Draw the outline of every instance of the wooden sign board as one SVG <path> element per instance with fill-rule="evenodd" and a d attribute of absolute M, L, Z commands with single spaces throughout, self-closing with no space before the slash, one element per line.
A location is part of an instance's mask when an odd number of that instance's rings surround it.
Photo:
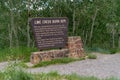
<path fill-rule="evenodd" d="M 40 50 L 54 48 L 62 48 L 66 46 L 67 42 L 67 36 L 68 26 L 67 28 L 68 24 L 68 18 L 32 18 L 30 21 L 30 23 L 32 27 L 33 33 L 34 31 L 35 40 L 36 44 L 39 49 Z"/>

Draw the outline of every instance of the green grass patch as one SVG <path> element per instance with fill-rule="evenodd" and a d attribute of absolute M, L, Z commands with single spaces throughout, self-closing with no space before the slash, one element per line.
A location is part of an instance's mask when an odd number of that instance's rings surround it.
<path fill-rule="evenodd" d="M 30 59 L 31 52 L 37 51 L 37 49 L 35 48 L 21 47 L 17 47 L 13 48 L 10 48 L 12 49 L 8 48 L 0 50 L 0 62 L 5 61 L 18 60 L 23 60 L 25 62 L 29 62 L 29 57 Z"/>
<path fill-rule="evenodd" d="M 36 80 L 101 80 L 95 77 L 89 77 L 83 76 L 79 76 L 75 74 L 67 75 L 61 75 L 56 72 L 51 72 L 46 74 L 44 73 L 43 73 L 36 75 Z M 38 76 L 39 76 L 39 77 L 38 78 Z"/>
<path fill-rule="evenodd" d="M 114 54 L 118 52 L 116 48 L 112 48 L 111 50 L 110 48 L 110 54 Z"/>
<path fill-rule="evenodd" d="M 34 75 L 35 80 L 67 80 L 65 76 L 62 76 L 60 75 L 56 72 L 49 72 L 51 73 L 46 73 L 48 74 L 44 73 Z"/>
<path fill-rule="evenodd" d="M 12 62 L 4 71 L 0 73 L 0 76 L 2 76 L 2 79 L 0 79 L 1 80 L 34 80 L 33 77 L 33 75 L 29 73 L 25 72 L 25 71 L 22 67 L 18 66 L 17 65 L 16 63 L 12 64 Z"/>
<path fill-rule="evenodd" d="M 101 48 L 95 47 L 97 48 L 91 48 L 85 47 L 85 52 L 88 53 L 97 52 L 105 54 L 114 54 L 118 52 L 120 52 L 120 49 L 115 48 L 111 48 L 107 49 Z"/>
<path fill-rule="evenodd" d="M 96 59 L 98 57 L 94 54 L 89 53 L 87 54 L 88 58 L 89 59 Z"/>
<path fill-rule="evenodd" d="M 108 54 L 110 53 L 110 50 L 109 49 L 97 48 L 91 48 L 85 47 L 85 52 L 88 53 L 96 52 Z"/>
<path fill-rule="evenodd" d="M 112 78 L 114 77 L 110 78 L 102 79 L 103 78 L 100 79 L 93 76 L 86 76 L 88 75 L 84 76 L 78 76 L 77 74 L 65 75 L 61 75 L 56 72 L 52 72 L 48 73 L 47 74 L 45 73 L 38 74 L 33 76 L 35 76 L 35 80 L 120 80 L 116 78 Z"/>
<path fill-rule="evenodd" d="M 73 58 L 60 58 L 58 59 L 54 59 L 50 61 L 46 61 L 40 62 L 40 63 L 33 66 L 34 67 L 39 67 L 51 65 L 56 64 L 64 64 L 69 63 L 74 61 L 78 61 L 86 59 L 84 58 L 75 59 Z"/>
<path fill-rule="evenodd" d="M 79 76 L 75 74 L 71 74 L 73 75 L 68 75 L 66 76 L 67 80 L 100 80 L 97 78 L 92 76 L 90 77 L 83 76 Z"/>
<path fill-rule="evenodd" d="M 119 49 L 118 47 L 117 52 L 120 53 L 120 48 Z"/>

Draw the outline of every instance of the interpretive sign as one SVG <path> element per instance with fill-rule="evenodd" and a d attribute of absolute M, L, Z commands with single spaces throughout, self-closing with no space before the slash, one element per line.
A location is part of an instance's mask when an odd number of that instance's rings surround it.
<path fill-rule="evenodd" d="M 35 39 L 36 44 L 37 46 L 40 50 L 52 48 L 61 48 L 65 47 L 65 46 L 67 42 L 67 33 L 68 27 L 67 29 L 68 23 L 68 19 L 66 18 L 32 18 L 30 22 L 31 25 L 34 33 Z"/>

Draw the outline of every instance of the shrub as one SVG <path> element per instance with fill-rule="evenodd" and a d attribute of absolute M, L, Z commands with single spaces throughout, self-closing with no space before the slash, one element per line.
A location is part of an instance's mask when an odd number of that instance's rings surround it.
<path fill-rule="evenodd" d="M 115 54 L 117 51 L 117 49 L 113 48 L 114 49 L 110 49 L 110 54 Z"/>
<path fill-rule="evenodd" d="M 31 47 L 33 48 L 26 47 L 20 46 L 22 47 L 18 47 L 8 48 L 0 50 L 0 62 L 5 61 L 9 61 L 19 59 L 19 60 L 23 60 L 25 62 L 29 62 L 29 58 L 31 54 L 30 53 L 38 50 L 36 49 L 38 48 Z"/>
<path fill-rule="evenodd" d="M 91 59 L 96 59 L 98 57 L 96 55 L 92 54 L 88 53 L 90 54 L 87 54 L 88 58 Z"/>
<path fill-rule="evenodd" d="M 13 64 L 13 65 L 8 66 L 3 73 L 4 75 L 4 80 L 33 80 L 33 78 L 31 74 L 24 71 L 21 67 L 17 66 L 14 66 L 17 64 Z"/>
<path fill-rule="evenodd" d="M 109 49 L 101 48 L 97 47 L 99 48 L 95 47 L 97 48 L 85 48 L 86 53 L 96 52 L 108 54 L 110 53 L 110 50 Z"/>

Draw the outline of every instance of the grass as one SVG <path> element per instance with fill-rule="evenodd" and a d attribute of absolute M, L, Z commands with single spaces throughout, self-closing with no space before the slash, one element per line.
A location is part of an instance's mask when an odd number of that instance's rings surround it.
<path fill-rule="evenodd" d="M 110 53 L 110 50 L 101 48 L 91 48 L 85 47 L 86 54 L 87 53 L 96 52 L 108 54 Z"/>
<path fill-rule="evenodd" d="M 61 75 L 56 72 L 51 72 L 49 73 L 45 74 L 47 73 L 43 73 L 35 75 L 34 74 L 34 79 L 37 80 L 120 80 L 116 78 L 112 78 L 114 77 L 110 78 L 102 79 L 103 78 L 100 79 L 93 76 L 88 77 L 90 76 L 78 76 L 77 74 L 65 75 Z"/>
<path fill-rule="evenodd" d="M 34 79 L 39 80 L 99 80 L 99 79 L 95 77 L 91 77 L 79 76 L 75 74 L 67 75 L 61 75 L 56 72 L 52 72 L 45 74 L 46 73 L 42 73 L 35 76 L 37 77 Z M 38 76 L 39 76 L 39 77 L 38 78 Z"/>
<path fill-rule="evenodd" d="M 114 54 L 118 52 L 120 52 L 120 49 L 114 48 L 105 49 L 103 48 L 96 48 L 98 47 L 94 48 L 91 48 L 85 47 L 85 52 L 88 53 L 97 52 L 105 54 Z"/>
<path fill-rule="evenodd" d="M 114 54 L 118 52 L 118 49 L 114 48 L 112 49 L 110 49 L 110 54 Z"/>
<path fill-rule="evenodd" d="M 30 61 L 31 52 L 38 51 L 36 48 L 20 47 L 15 47 L 17 48 L 13 48 L 9 49 L 11 48 L 5 48 L 7 49 L 0 50 L 0 62 L 5 61 L 10 61 L 15 60 L 13 61 L 17 60 L 21 60 L 22 62 L 19 63 L 20 65 L 26 67 L 24 68 L 28 68 L 28 67 L 25 63 Z M 61 58 L 57 59 L 53 59 L 52 61 L 45 61 L 38 64 L 32 67 L 37 67 L 46 66 L 54 64 L 64 64 L 69 63 L 75 61 L 77 61 L 85 59 L 85 58 L 76 59 L 70 58 Z"/>
<path fill-rule="evenodd" d="M 120 53 L 120 48 L 119 49 L 118 47 L 117 52 Z"/>
<path fill-rule="evenodd" d="M 94 54 L 89 53 L 87 54 L 88 58 L 89 59 L 96 59 L 98 57 Z"/>
<path fill-rule="evenodd" d="M 29 58 L 31 54 L 30 53 L 34 51 L 37 51 L 37 49 L 35 48 L 20 47 L 18 47 L 20 48 L 14 48 L 8 49 L 10 48 L 6 49 L 0 50 L 0 62 L 2 61 L 17 60 L 22 60 L 24 61 L 17 64 L 15 64 L 6 68 L 5 71 L 1 72 L 0 73 L 0 80 L 101 80 L 99 79 L 95 77 L 94 77 L 79 76 L 75 74 L 67 75 L 60 75 L 56 72 L 51 72 L 47 74 L 46 73 L 34 74 L 28 73 L 23 71 L 26 71 L 21 68 L 15 66 L 20 66 L 25 67 L 27 66 L 23 63 L 25 62 L 29 62 Z M 34 66 L 35 67 L 46 66 L 54 64 L 64 64 L 69 63 L 75 61 L 83 60 L 84 58 L 77 59 L 69 58 L 62 58 L 58 59 L 53 59 L 52 61 L 48 61 L 42 62 Z M 96 59 L 96 56 L 92 54 L 88 54 L 88 58 L 92 59 Z M 103 79 L 102 80 L 120 80 L 120 79 L 115 78 L 111 77 L 113 78 Z M 104 50 L 100 49 L 98 49 L 98 51 L 103 51 L 104 53 Z M 113 52 L 111 50 L 112 54 L 114 52 L 117 50 L 114 51 L 113 49 Z"/>
<path fill-rule="evenodd" d="M 21 47 L 14 47 L 16 48 L 12 47 L 14 48 L 9 49 L 11 48 L 1 49 L 0 50 L 0 62 L 4 61 L 15 60 L 23 60 L 25 62 L 29 62 L 30 60 L 31 51 L 32 52 L 39 51 L 35 48 Z M 108 54 L 114 54 L 118 52 L 120 52 L 120 49 L 109 49 L 95 48 L 85 48 L 86 53 L 97 52 Z M 95 57 L 94 58 L 96 57 L 92 55 L 88 55 L 91 56 L 89 58 Z"/>
<path fill-rule="evenodd" d="M 78 61 L 86 59 L 84 58 L 75 59 L 73 58 L 60 58 L 58 59 L 54 59 L 50 61 L 46 61 L 40 62 L 40 63 L 33 66 L 34 67 L 39 67 L 46 66 L 54 64 L 64 64 L 69 63 L 74 61 Z"/>
<path fill-rule="evenodd" d="M 0 52 L 0 62 L 4 61 L 15 60 L 23 60 L 25 62 L 29 62 L 29 57 L 30 59 L 31 52 L 37 51 L 37 49 L 35 48 L 21 47 L 14 47 L 16 48 L 13 48 L 9 49 L 11 48 L 1 49 Z"/>
<path fill-rule="evenodd" d="M 18 66 L 15 62 L 14 64 L 11 63 L 2 73 L 1 71 L 2 79 L 0 79 L 1 80 L 33 80 L 32 74 L 25 72 L 25 71 L 22 67 Z"/>
<path fill-rule="evenodd" d="M 26 68 L 28 68 L 28 67 L 25 63 L 30 61 L 30 58 L 31 52 L 38 51 L 36 48 L 20 47 L 15 47 L 17 48 L 13 48 L 9 49 L 11 48 L 5 48 L 7 49 L 0 50 L 0 62 L 5 61 L 19 60 L 23 61 L 19 63 L 20 65 Z M 70 62 L 83 60 L 86 58 L 73 59 L 75 58 L 61 58 L 57 59 L 53 59 L 52 61 L 44 61 L 32 67 L 39 67 L 51 65 L 56 64 L 63 64 L 70 63 Z M 94 55 L 90 55 L 89 53 L 88 58 L 91 59 L 96 59 L 96 56 Z"/>
<path fill-rule="evenodd" d="M 19 67 L 13 66 L 9 66 L 4 72 L 0 72 L 0 80 L 120 80 L 116 78 L 99 79 L 98 78 L 91 76 L 92 77 L 84 76 L 79 76 L 75 74 L 67 75 L 61 75 L 56 72 L 45 73 L 35 74 L 28 73 L 24 71 L 25 70 Z"/>
<path fill-rule="evenodd" d="M 0 52 L 0 62 L 7 61 L 19 60 L 23 61 L 19 63 L 20 65 L 26 68 L 28 68 L 28 67 L 25 63 L 30 61 L 31 52 L 38 51 L 36 48 L 20 47 L 14 47 L 16 48 L 13 48 L 9 49 L 11 48 L 1 49 Z M 77 59 L 67 58 L 61 58 L 57 59 L 53 59 L 52 61 L 45 61 L 38 64 L 33 67 L 49 66 L 47 65 L 58 64 L 64 64 L 69 63 L 75 61 L 83 60 L 84 58 Z"/>

